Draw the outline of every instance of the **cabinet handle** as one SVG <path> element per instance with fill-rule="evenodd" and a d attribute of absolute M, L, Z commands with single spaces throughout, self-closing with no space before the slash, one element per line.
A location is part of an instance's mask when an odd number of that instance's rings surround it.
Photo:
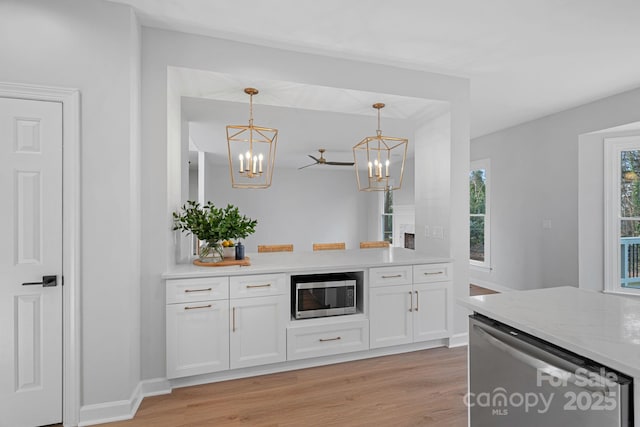
<path fill-rule="evenodd" d="M 341 338 L 339 335 L 338 337 L 325 339 L 321 338 L 318 340 L 321 342 L 325 342 L 332 341 L 341 340 Z"/>
<path fill-rule="evenodd" d="M 236 330 L 236 307 L 233 307 L 232 310 L 232 332 L 235 332 Z"/>
<path fill-rule="evenodd" d="M 205 289 L 185 289 L 184 291 L 185 293 L 200 292 L 205 292 L 212 291 L 212 288 L 209 288 Z"/>
<path fill-rule="evenodd" d="M 414 311 L 413 310 L 413 292 L 411 291 L 409 291 L 409 294 L 411 299 L 409 311 L 410 312 Z"/>
<path fill-rule="evenodd" d="M 381 276 L 381 278 L 386 279 L 394 278 L 398 278 L 402 277 L 402 274 L 396 274 L 398 275 L 393 275 L 387 276 L 385 275 Z"/>
<path fill-rule="evenodd" d="M 269 284 L 255 285 L 246 285 L 247 290 L 248 289 L 253 288 L 260 288 L 271 287 L 271 283 L 267 283 Z"/>
<path fill-rule="evenodd" d="M 444 271 L 440 271 L 436 272 L 424 272 L 423 274 L 428 276 L 429 275 L 437 275 L 444 274 Z"/>
<path fill-rule="evenodd" d="M 416 296 L 416 303 L 415 310 L 416 312 L 419 311 L 419 296 L 418 291 L 414 291 Z"/>
<path fill-rule="evenodd" d="M 210 304 L 206 305 L 200 306 L 187 306 L 183 308 L 186 310 L 199 309 L 210 308 L 213 306 Z"/>

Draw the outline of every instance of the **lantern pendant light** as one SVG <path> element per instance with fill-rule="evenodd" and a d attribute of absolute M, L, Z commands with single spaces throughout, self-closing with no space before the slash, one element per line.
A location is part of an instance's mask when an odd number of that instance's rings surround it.
<path fill-rule="evenodd" d="M 401 188 L 408 144 L 408 139 L 395 137 L 384 136 L 380 128 L 380 110 L 385 107 L 385 103 L 375 103 L 372 107 L 377 110 L 377 128 L 376 135 L 366 137 L 353 147 L 354 160 L 357 182 L 359 191 L 377 191 L 396 190 Z"/>
<path fill-rule="evenodd" d="M 260 92 L 254 88 L 245 88 L 244 92 L 249 95 L 250 112 L 248 125 L 230 125 L 226 126 L 229 159 L 229 169 L 233 188 L 268 188 L 271 184 L 274 165 L 278 131 L 277 129 L 255 126 L 253 122 L 253 96 Z"/>

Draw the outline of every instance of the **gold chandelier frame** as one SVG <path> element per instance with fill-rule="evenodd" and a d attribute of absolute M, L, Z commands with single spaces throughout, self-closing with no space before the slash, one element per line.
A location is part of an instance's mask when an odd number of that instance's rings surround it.
<path fill-rule="evenodd" d="M 379 191 L 396 190 L 401 189 L 408 145 L 408 139 L 404 138 L 385 136 L 382 133 L 380 123 L 380 110 L 385 107 L 385 103 L 376 103 L 371 106 L 377 110 L 377 128 L 375 136 L 368 136 L 353 147 L 354 163 L 359 191 Z M 390 173 L 391 167 L 392 153 L 399 153 L 402 155 L 399 177 L 396 182 L 395 177 Z M 362 168 L 363 158 L 366 168 Z M 365 176 L 361 180 L 361 175 Z"/>
<path fill-rule="evenodd" d="M 260 92 L 254 88 L 245 88 L 244 92 L 250 96 L 249 125 L 230 125 L 226 126 L 228 149 L 230 178 L 233 188 L 251 188 L 255 189 L 268 188 L 271 184 L 275 160 L 275 154 L 277 143 L 278 129 L 256 126 L 253 122 L 253 96 Z"/>

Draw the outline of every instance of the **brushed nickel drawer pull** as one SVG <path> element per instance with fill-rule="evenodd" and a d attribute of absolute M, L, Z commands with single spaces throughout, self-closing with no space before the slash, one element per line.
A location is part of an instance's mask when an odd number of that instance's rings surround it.
<path fill-rule="evenodd" d="M 412 312 L 413 310 L 413 292 L 411 291 L 407 292 L 409 293 L 411 299 L 410 304 L 409 312 Z"/>
<path fill-rule="evenodd" d="M 260 288 L 271 287 L 272 284 L 270 283 L 266 284 L 258 285 L 246 285 L 247 290 L 248 289 L 255 288 Z"/>
<path fill-rule="evenodd" d="M 414 291 L 415 293 L 416 299 L 416 303 L 415 310 L 416 312 L 419 311 L 419 296 L 418 291 Z"/>
<path fill-rule="evenodd" d="M 232 312 L 232 332 L 235 332 L 236 330 L 236 307 L 233 307 Z"/>
<path fill-rule="evenodd" d="M 341 340 L 341 338 L 339 335 L 338 337 L 325 339 L 321 338 L 319 340 L 320 342 L 324 342 L 333 341 Z"/>
<path fill-rule="evenodd" d="M 185 289 L 184 291 L 185 293 L 200 292 L 205 292 L 212 291 L 212 287 L 205 289 Z"/>
<path fill-rule="evenodd" d="M 444 274 L 444 271 L 439 271 L 437 272 L 425 272 L 422 274 L 427 275 L 437 275 Z"/>
<path fill-rule="evenodd" d="M 402 274 L 396 274 L 398 275 L 384 276 L 386 275 L 381 276 L 381 278 L 386 279 L 394 278 L 398 278 L 402 277 Z"/>
<path fill-rule="evenodd" d="M 202 306 L 196 306 L 190 307 L 192 306 L 187 306 L 184 308 L 185 310 L 202 309 L 206 308 L 210 308 L 213 306 L 210 304 Z"/>

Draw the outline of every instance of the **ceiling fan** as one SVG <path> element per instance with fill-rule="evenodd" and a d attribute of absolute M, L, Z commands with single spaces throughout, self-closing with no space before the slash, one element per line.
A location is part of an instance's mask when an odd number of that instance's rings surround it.
<path fill-rule="evenodd" d="M 320 157 L 318 158 L 312 155 L 307 155 L 312 159 L 315 161 L 315 162 L 305 166 L 298 168 L 300 170 L 318 164 L 323 165 L 346 166 L 353 166 L 355 162 L 341 162 L 327 161 L 323 156 L 325 149 L 322 148 L 317 150 L 320 152 Z"/>

